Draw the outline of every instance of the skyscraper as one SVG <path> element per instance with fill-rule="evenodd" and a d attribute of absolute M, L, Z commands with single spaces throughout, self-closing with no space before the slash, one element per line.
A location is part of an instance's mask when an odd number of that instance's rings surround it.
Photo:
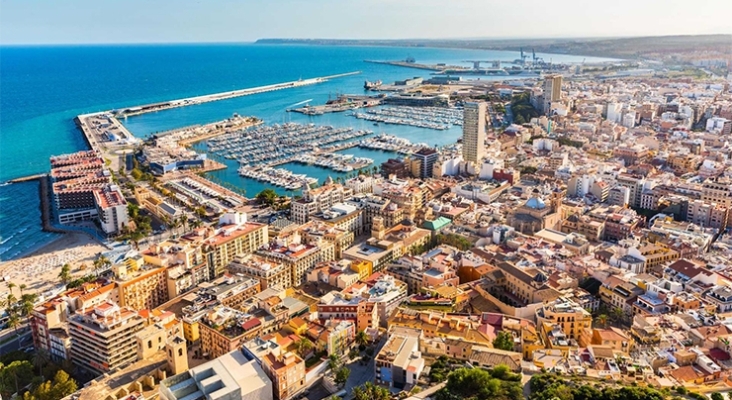
<path fill-rule="evenodd" d="M 561 97 L 562 75 L 549 75 L 545 76 L 543 87 L 543 113 L 547 114 L 551 111 L 551 107 L 553 103 L 559 101 Z"/>
<path fill-rule="evenodd" d="M 483 157 L 485 150 L 485 140 L 486 136 L 485 129 L 486 103 L 482 102 L 469 102 L 464 105 L 463 131 L 462 144 L 463 160 L 479 163 Z"/>

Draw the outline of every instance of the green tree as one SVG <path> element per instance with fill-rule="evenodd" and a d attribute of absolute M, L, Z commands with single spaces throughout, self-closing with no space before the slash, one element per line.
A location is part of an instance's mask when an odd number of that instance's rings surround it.
<path fill-rule="evenodd" d="M 332 371 L 336 371 L 340 366 L 340 361 L 337 355 L 333 354 L 331 354 L 328 359 L 328 368 Z"/>
<path fill-rule="evenodd" d="M 363 330 L 359 330 L 356 335 L 355 338 L 355 342 L 360 346 L 364 346 L 368 343 L 369 339 L 367 334 Z"/>
<path fill-rule="evenodd" d="M 70 272 L 70 268 L 69 264 L 64 264 L 61 269 L 60 274 L 59 272 L 58 277 L 62 284 L 66 285 L 67 284 L 72 280 L 72 276 Z"/>
<path fill-rule="evenodd" d="M 512 373 L 506 366 L 498 366 L 492 370 L 487 371 L 479 368 L 460 368 L 450 373 L 447 380 L 446 386 L 435 394 L 435 400 L 454 400 L 464 398 L 478 400 L 498 399 L 505 400 L 519 400 L 524 398 L 522 387 L 520 380 L 520 375 Z"/>
<path fill-rule="evenodd" d="M 267 188 L 262 191 L 255 196 L 259 203 L 265 205 L 270 206 L 274 205 L 278 197 L 275 191 L 271 188 Z"/>
<path fill-rule="evenodd" d="M 370 382 L 366 382 L 364 385 L 358 386 L 354 388 L 352 392 L 354 400 L 389 400 L 391 397 L 389 390 L 383 387 L 375 385 Z"/>
<path fill-rule="evenodd" d="M 30 362 L 26 360 L 17 360 L 5 365 L 0 364 L 0 387 L 2 391 L 1 393 L 3 398 L 10 398 L 13 393 L 19 393 L 21 389 L 28 385 L 33 380 L 33 368 Z"/>
<path fill-rule="evenodd" d="M 336 372 L 335 378 L 335 382 L 340 385 L 342 385 L 346 383 L 350 375 L 350 369 L 346 367 L 340 367 Z"/>
<path fill-rule="evenodd" d="M 512 351 L 514 350 L 514 342 L 513 337 L 511 333 L 507 331 L 500 331 L 495 338 L 492 343 L 494 348 L 503 350 Z"/>
<path fill-rule="evenodd" d="M 724 400 L 724 396 L 720 393 L 718 392 L 716 392 L 711 394 L 711 400 Z"/>
<path fill-rule="evenodd" d="M 73 393 L 77 390 L 78 386 L 75 380 L 71 379 L 65 371 L 59 370 L 55 375 L 53 381 L 48 381 L 44 382 L 38 386 L 31 392 L 26 392 L 23 397 L 24 400 L 56 400 L 61 399 Z"/>
<path fill-rule="evenodd" d="M 310 352 L 313 347 L 313 344 L 309 339 L 305 338 L 301 338 L 296 344 L 297 349 L 297 353 L 303 358 Z"/>
<path fill-rule="evenodd" d="M 98 276 L 98 271 L 107 267 L 111 265 L 112 264 L 110 260 L 104 255 L 100 254 L 93 262 L 95 272 Z"/>
<path fill-rule="evenodd" d="M 605 327 L 607 324 L 608 320 L 608 316 L 605 314 L 599 314 L 595 319 L 596 324 L 600 326 Z"/>

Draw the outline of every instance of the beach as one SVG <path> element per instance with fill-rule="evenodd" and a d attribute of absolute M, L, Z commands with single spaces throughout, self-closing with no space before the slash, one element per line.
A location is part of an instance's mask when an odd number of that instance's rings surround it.
<path fill-rule="evenodd" d="M 108 250 L 107 248 L 87 235 L 80 233 L 67 233 L 21 258 L 6 262 L 0 263 L 0 277 L 18 286 L 22 284 L 26 285 L 25 293 L 34 293 L 41 294 L 56 286 L 60 283 L 58 276 L 64 264 L 70 264 L 72 277 L 78 277 L 93 272 L 93 262 L 98 254 Z M 21 295 L 17 288 L 13 290 L 16 296 Z M 80 268 L 83 264 L 85 269 Z"/>

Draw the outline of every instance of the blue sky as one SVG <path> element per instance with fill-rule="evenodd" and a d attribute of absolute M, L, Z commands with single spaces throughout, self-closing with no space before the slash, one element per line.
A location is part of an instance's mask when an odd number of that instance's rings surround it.
<path fill-rule="evenodd" d="M 487 38 L 613 36 L 732 33 L 732 0 L 499 0 L 197 0 L 0 0 L 0 44 L 210 42 L 244 42 L 266 37 L 323 38 L 455 38 L 478 37 Z"/>

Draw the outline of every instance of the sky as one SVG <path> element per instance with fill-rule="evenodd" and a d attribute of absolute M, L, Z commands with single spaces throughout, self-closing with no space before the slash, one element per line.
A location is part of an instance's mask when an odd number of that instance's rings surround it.
<path fill-rule="evenodd" d="M 168 43 L 179 42 L 250 42 L 260 38 L 308 38 L 373 39 L 437 38 L 552 38 L 732 33 L 732 0 L 424 0 L 0 0 L 0 44 Z"/>

